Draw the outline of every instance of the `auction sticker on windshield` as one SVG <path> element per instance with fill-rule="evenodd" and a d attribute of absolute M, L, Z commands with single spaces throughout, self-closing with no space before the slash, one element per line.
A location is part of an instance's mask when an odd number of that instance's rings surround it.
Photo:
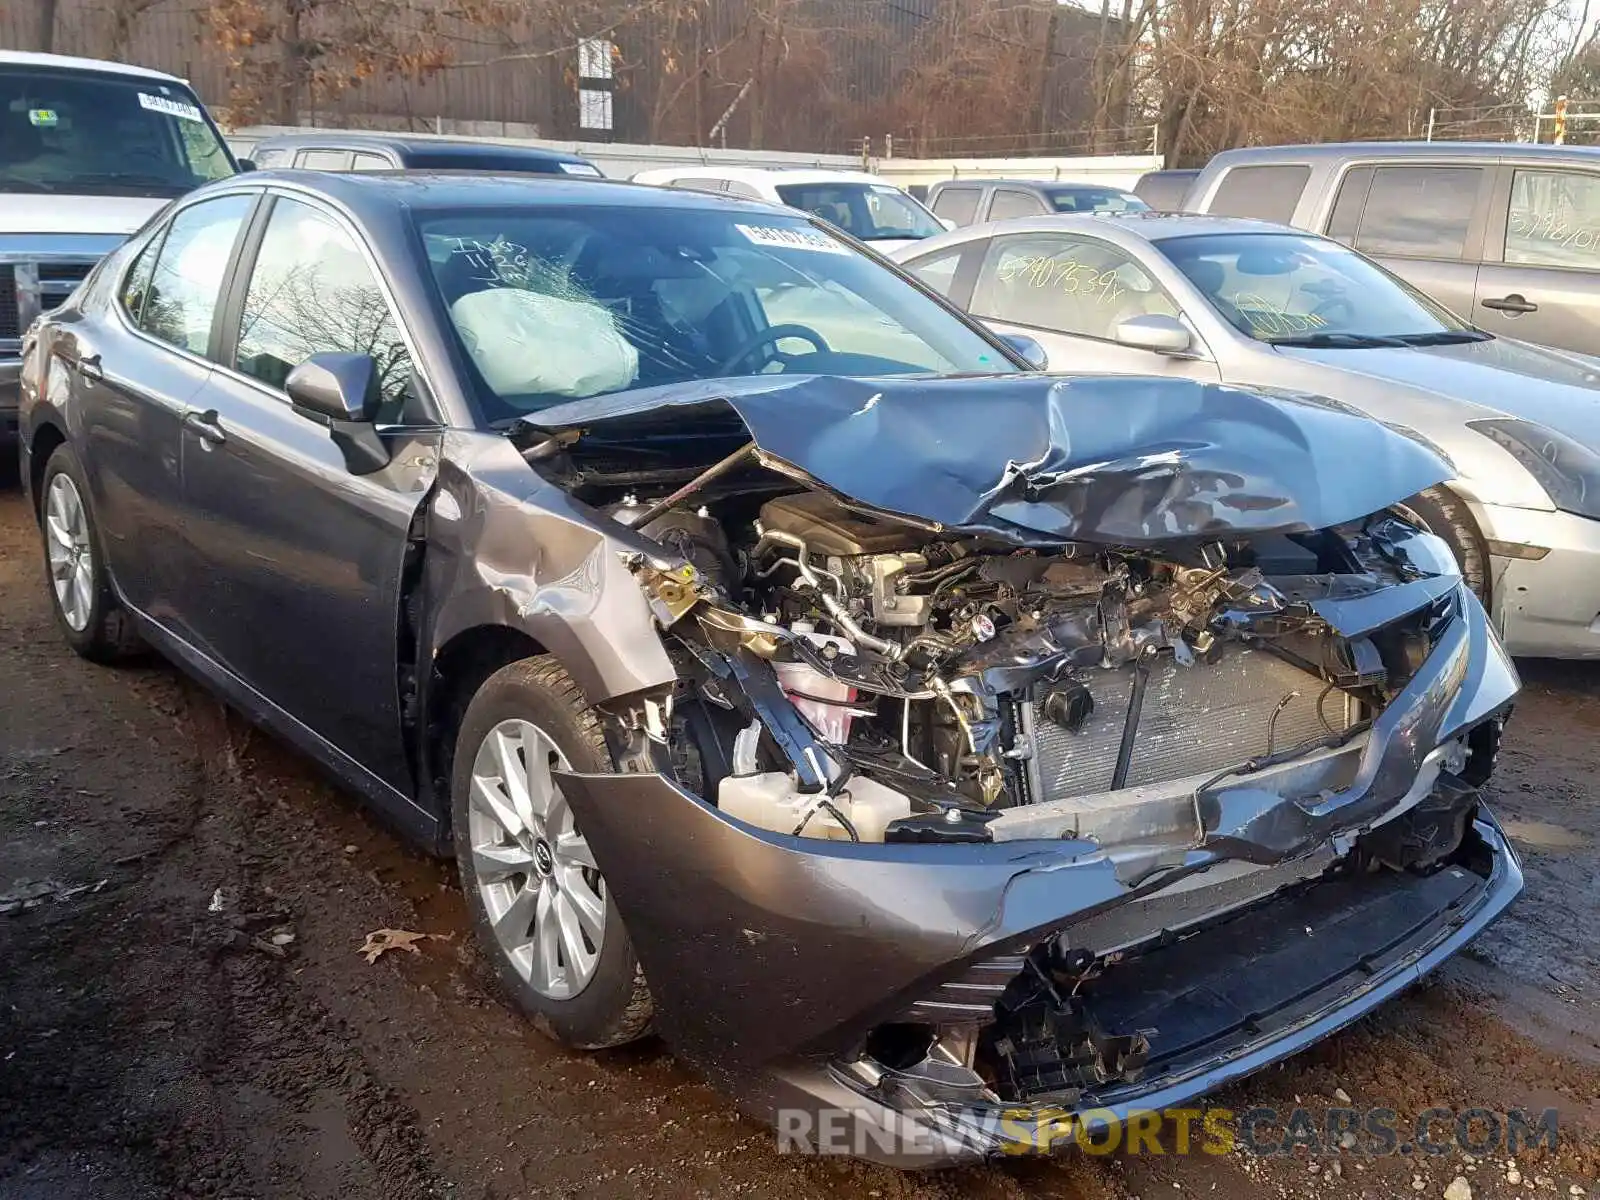
<path fill-rule="evenodd" d="M 777 248 L 807 250 L 848 256 L 851 252 L 845 245 L 816 230 L 787 227 L 772 227 L 738 224 L 734 227 L 753 244 Z"/>
<path fill-rule="evenodd" d="M 141 108 L 196 122 L 203 122 L 204 118 L 198 106 L 156 95 L 140 92 L 138 98 Z"/>
<path fill-rule="evenodd" d="M 57 114 L 54 110 L 38 108 L 40 109 L 30 109 L 28 113 L 30 124 L 34 126 L 47 128 L 57 126 L 59 119 Z"/>

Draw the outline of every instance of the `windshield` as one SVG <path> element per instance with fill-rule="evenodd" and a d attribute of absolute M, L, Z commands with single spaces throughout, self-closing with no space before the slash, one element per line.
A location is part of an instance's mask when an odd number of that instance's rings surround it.
<path fill-rule="evenodd" d="M 1133 194 L 1110 188 L 1073 188 L 1049 191 L 1048 196 L 1056 212 L 1085 213 L 1109 212 L 1113 213 L 1149 211 L 1150 206 Z"/>
<path fill-rule="evenodd" d="M 803 218 L 710 210 L 603 207 L 421 212 L 416 219 L 438 292 L 491 424 L 569 399 L 690 381 L 764 374 L 871 376 L 1010 372 L 1018 369 L 996 345 L 922 291 Z"/>
<path fill-rule="evenodd" d="M 776 190 L 783 204 L 817 215 L 862 241 L 922 239 L 944 232 L 944 228 L 935 217 L 908 195 L 892 185 L 863 182 L 822 182 L 820 183 L 779 185 Z"/>
<path fill-rule="evenodd" d="M 1414 289 L 1355 252 L 1335 242 L 1290 234 L 1250 234 L 1181 237 L 1159 240 L 1154 244 L 1196 287 L 1223 317 L 1246 335 L 1263 342 L 1356 345 L 1364 342 L 1469 340 L 1483 336 Z"/>
<path fill-rule="evenodd" d="M 236 168 L 215 128 L 192 92 L 167 81 L 86 72 L 0 66 L 0 191 L 175 197 L 209 181 L 234 175 Z"/>

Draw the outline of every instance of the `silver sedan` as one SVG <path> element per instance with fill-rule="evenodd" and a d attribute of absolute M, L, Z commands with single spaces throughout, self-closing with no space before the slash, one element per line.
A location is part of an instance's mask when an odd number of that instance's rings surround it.
<path fill-rule="evenodd" d="M 1409 432 L 1446 453 L 1458 472 L 1453 482 L 1412 499 L 1414 512 L 1449 542 L 1514 654 L 1571 658 L 1600 658 L 1600 359 L 1534 346 L 1478 331 L 1366 258 L 1329 239 L 1261 222 L 1196 215 L 1046 216 L 971 227 L 923 241 L 892 256 L 928 284 L 1002 333 L 1036 339 L 1054 371 L 1172 376 L 1321 394 Z"/>

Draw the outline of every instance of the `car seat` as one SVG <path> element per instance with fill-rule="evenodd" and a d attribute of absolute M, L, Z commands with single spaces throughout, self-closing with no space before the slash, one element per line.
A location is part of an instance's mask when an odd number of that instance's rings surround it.
<path fill-rule="evenodd" d="M 1242 312 L 1230 301 L 1220 294 L 1226 280 L 1226 272 L 1222 264 L 1210 259 L 1195 259 L 1183 265 L 1183 270 L 1190 280 L 1218 310 L 1228 322 L 1247 335 L 1252 333 L 1252 325 Z"/>
<path fill-rule="evenodd" d="M 483 250 L 458 250 L 451 253 L 436 270 L 436 277 L 447 307 L 451 307 L 463 296 L 502 285 L 501 279 Z"/>

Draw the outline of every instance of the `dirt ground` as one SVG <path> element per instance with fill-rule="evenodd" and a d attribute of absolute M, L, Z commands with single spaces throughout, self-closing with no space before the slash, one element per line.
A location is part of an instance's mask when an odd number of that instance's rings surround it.
<path fill-rule="evenodd" d="M 1237 1112 L 1255 1106 L 1386 1106 L 1408 1118 L 1429 1107 L 1560 1110 L 1559 1149 L 1522 1155 L 1510 1170 L 1504 1156 L 1304 1154 L 1291 1157 L 1088 1154 L 913 1176 L 845 1161 L 780 1156 L 772 1132 L 746 1120 L 656 1043 L 594 1056 L 564 1052 L 503 1008 L 465 936 L 464 910 L 448 868 L 414 853 L 289 752 L 164 665 L 109 672 L 65 651 L 50 621 L 36 534 L 16 493 L 0 493 L 0 1200 L 140 1200 L 170 1197 L 510 1200 L 529 1197 L 1042 1198 L 1389 1196 L 1471 1196 L 1570 1196 L 1595 1189 L 1600 1120 L 1600 667 L 1523 663 L 1526 688 L 1490 798 L 1524 853 L 1529 889 L 1501 923 L 1430 982 L 1313 1050 L 1212 1100 Z M 357 952 L 366 933 L 385 927 L 426 933 L 415 954 L 393 951 L 370 963 Z"/>

